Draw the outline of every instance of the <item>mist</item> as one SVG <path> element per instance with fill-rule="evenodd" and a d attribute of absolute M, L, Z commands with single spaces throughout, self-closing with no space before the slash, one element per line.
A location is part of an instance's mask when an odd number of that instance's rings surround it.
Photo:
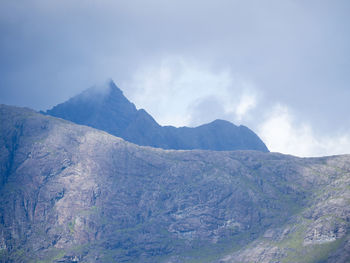
<path fill-rule="evenodd" d="M 37 110 L 44 110 L 64 101 L 82 91 L 112 78 L 138 108 L 145 108 L 161 125 L 194 126 L 219 118 L 245 125 L 257 132 L 272 151 L 308 156 L 349 153 L 350 123 L 348 119 L 350 91 L 348 87 L 350 79 L 350 37 L 348 32 L 350 3 L 346 1 L 223 1 L 217 2 L 189 1 L 86 1 L 82 3 L 74 0 L 49 2 L 41 0 L 15 1 L 3 0 L 0 5 L 0 103 L 31 107 Z M 285 133 L 290 136 L 277 136 Z"/>

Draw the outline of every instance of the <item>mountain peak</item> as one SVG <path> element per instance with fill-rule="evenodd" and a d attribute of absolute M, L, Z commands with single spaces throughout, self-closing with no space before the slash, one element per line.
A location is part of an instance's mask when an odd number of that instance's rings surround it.
<path fill-rule="evenodd" d="M 115 83 L 111 78 L 108 82 L 108 88 L 109 94 L 117 94 L 123 96 L 124 96 L 123 92 L 122 91 Z"/>
<path fill-rule="evenodd" d="M 217 119 L 213 121 L 209 123 L 209 124 L 217 126 L 233 126 L 237 127 L 236 125 L 226 120 L 218 119 Z"/>
<path fill-rule="evenodd" d="M 109 79 L 108 82 L 109 87 L 115 89 L 117 89 L 121 91 L 118 87 L 113 80 L 114 79 Z"/>
<path fill-rule="evenodd" d="M 45 113 L 77 123 L 93 127 L 102 130 L 131 142 L 141 145 L 156 147 L 167 149 L 179 149 L 183 150 L 194 149 L 219 150 L 255 150 L 269 152 L 265 145 L 255 133 L 247 128 L 238 127 L 232 123 L 224 120 L 216 120 L 208 124 L 205 124 L 198 127 L 189 129 L 185 127 L 177 128 L 171 126 L 163 127 L 158 124 L 145 110 L 137 110 L 134 104 L 127 99 L 118 87 L 113 80 L 109 80 L 102 89 L 97 87 L 89 89 L 67 101 L 54 107 Z"/>
<path fill-rule="evenodd" d="M 105 84 L 93 86 L 83 91 L 79 94 L 71 98 L 72 99 L 79 99 L 90 100 L 96 98 L 117 97 L 125 97 L 121 89 L 118 88 L 118 87 L 112 79 L 109 80 L 104 83 Z"/>

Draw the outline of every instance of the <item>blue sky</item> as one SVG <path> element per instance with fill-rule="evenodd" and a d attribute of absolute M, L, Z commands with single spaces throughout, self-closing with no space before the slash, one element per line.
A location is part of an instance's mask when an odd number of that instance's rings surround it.
<path fill-rule="evenodd" d="M 350 2 L 337 0 L 304 1 L 300 0 L 233 1 L 135 0 L 126 1 L 98 0 L 92 1 L 1 0 L 0 8 L 0 103 L 26 106 L 39 110 L 50 108 L 89 87 L 103 83 L 111 77 L 138 108 L 146 108 L 161 124 L 184 125 L 193 126 L 219 118 L 248 126 L 260 135 L 271 150 L 303 156 L 314 156 L 345 153 L 350 153 L 350 123 L 348 117 L 350 110 L 350 47 Z"/>

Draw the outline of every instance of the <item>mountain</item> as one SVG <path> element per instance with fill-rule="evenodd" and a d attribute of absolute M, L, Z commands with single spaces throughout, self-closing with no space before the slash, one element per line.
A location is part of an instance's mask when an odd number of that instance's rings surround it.
<path fill-rule="evenodd" d="M 245 126 L 236 126 L 228 121 L 220 120 L 216 120 L 210 123 L 194 128 L 183 127 L 177 128 L 170 126 L 161 126 L 143 109 L 137 110 L 134 104 L 129 101 L 123 94 L 121 90 L 111 81 L 108 85 L 107 89 L 103 91 L 91 88 L 65 102 L 54 107 L 50 110 L 46 110 L 46 114 L 65 119 L 75 123 L 85 125 L 99 129 L 139 145 L 156 147 L 166 149 L 190 149 L 227 150 L 255 150 L 268 152 L 267 148 L 257 135 Z"/>
<path fill-rule="evenodd" d="M 157 262 L 167 263 L 190 262 L 232 263 L 259 262 L 310 263 L 314 262 L 345 263 L 350 261 L 350 155 L 315 158 L 301 158 L 275 153 L 267 153 L 256 151 L 217 151 L 195 150 L 180 151 L 138 146 L 104 132 L 60 119 L 40 114 L 29 109 L 0 105 L 0 262 Z"/>

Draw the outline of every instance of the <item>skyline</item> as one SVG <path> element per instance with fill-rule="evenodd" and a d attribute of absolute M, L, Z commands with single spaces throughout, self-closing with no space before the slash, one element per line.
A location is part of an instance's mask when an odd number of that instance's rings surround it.
<path fill-rule="evenodd" d="M 31 107 L 37 110 L 45 110 L 65 100 L 94 85 L 99 85 L 111 77 L 138 108 L 144 108 L 162 125 L 195 126 L 217 119 L 226 119 L 237 125 L 245 125 L 257 133 L 271 150 L 301 156 L 314 156 L 350 153 L 350 122 L 346 119 L 350 108 L 348 101 L 350 97 L 349 83 L 350 79 L 350 37 L 348 32 L 350 3 L 346 1 L 247 1 L 224 1 L 216 3 L 194 1 L 188 2 L 134 1 L 126 3 L 119 1 L 87 1 L 83 6 L 77 1 L 46 2 L 42 0 L 16 2 L 4 0 L 0 5 L 0 60 L 0 103 Z"/>

